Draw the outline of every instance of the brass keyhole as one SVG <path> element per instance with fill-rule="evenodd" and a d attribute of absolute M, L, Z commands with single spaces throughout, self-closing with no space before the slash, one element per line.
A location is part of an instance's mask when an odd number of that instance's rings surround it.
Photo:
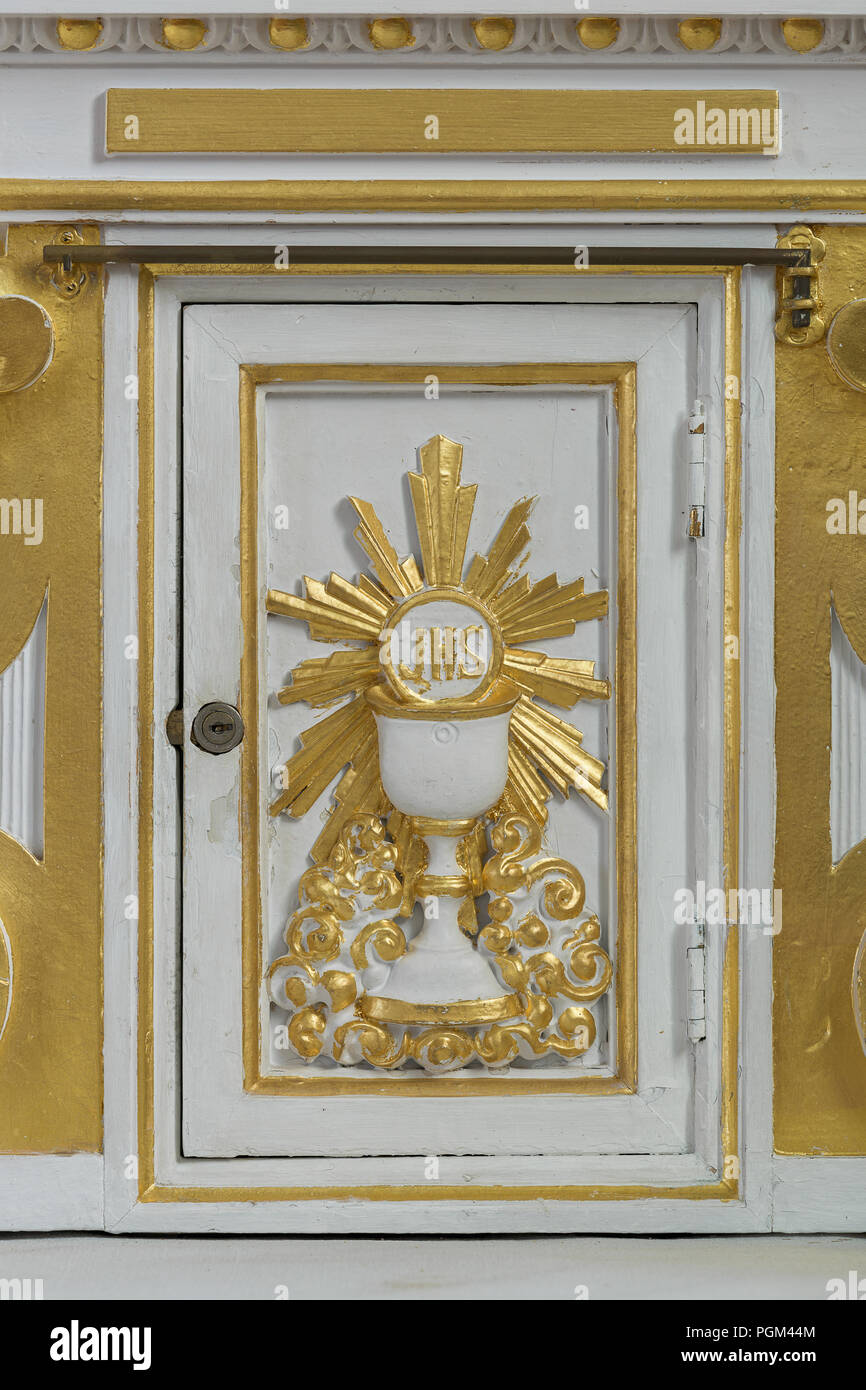
<path fill-rule="evenodd" d="M 203 751 L 215 755 L 220 755 L 231 751 L 240 744 L 244 736 L 244 725 L 241 715 L 235 707 L 223 702 L 211 702 L 201 707 L 193 720 L 191 732 L 191 741 Z"/>

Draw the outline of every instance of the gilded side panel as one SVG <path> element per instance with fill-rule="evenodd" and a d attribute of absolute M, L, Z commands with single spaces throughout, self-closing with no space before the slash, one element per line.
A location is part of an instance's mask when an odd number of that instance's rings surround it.
<path fill-rule="evenodd" d="M 0 1152 L 31 1153 L 100 1149 L 102 1136 L 101 865 L 102 861 L 101 750 L 101 621 L 102 281 L 91 274 L 77 293 L 56 289 L 41 261 L 42 245 L 61 236 L 61 226 L 9 227 L 6 255 L 0 255 L 0 295 L 21 295 L 40 303 L 54 324 L 54 357 L 44 374 L 27 389 L 0 394 L 0 492 L 4 498 L 42 502 L 42 540 L 28 545 L 11 525 L 0 527 L 0 593 L 4 598 L 0 635 L 0 670 L 13 661 L 28 635 L 48 591 L 44 777 L 44 856 L 37 860 L 16 841 L 0 833 L 0 910 L 15 967 L 7 1026 L 0 1043 Z M 99 239 L 95 229 L 78 230 L 88 243 Z"/>
<path fill-rule="evenodd" d="M 865 491 L 866 397 L 846 386 L 833 371 L 822 343 L 806 348 L 777 344 L 776 562 L 776 740 L 778 795 L 775 882 L 783 894 L 783 926 L 774 943 L 774 1101 L 775 1149 L 783 1154 L 866 1154 L 866 1061 L 856 1026 L 851 989 L 857 951 L 866 926 L 866 844 L 857 845 L 833 868 L 830 829 L 831 690 L 829 657 L 832 601 L 859 655 L 866 658 L 866 543 L 862 535 L 828 533 L 828 501 Z M 827 322 L 843 303 L 866 294 L 866 227 L 815 227 L 828 246 L 820 277 Z"/>

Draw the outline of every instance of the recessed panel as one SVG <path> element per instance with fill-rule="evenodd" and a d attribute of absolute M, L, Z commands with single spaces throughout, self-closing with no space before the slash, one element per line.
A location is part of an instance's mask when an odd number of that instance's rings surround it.
<path fill-rule="evenodd" d="M 337 1076 L 466 1075 L 589 1072 L 614 1066 L 609 1012 L 616 923 L 611 820 L 611 578 L 616 603 L 616 554 L 610 527 L 610 494 L 617 478 L 612 387 L 554 380 L 575 370 L 448 372 L 431 364 L 425 382 L 378 381 L 259 385 L 258 434 L 263 443 L 261 524 L 271 611 L 267 624 L 267 759 L 274 792 L 264 846 L 265 959 L 271 963 L 268 1074 Z"/>

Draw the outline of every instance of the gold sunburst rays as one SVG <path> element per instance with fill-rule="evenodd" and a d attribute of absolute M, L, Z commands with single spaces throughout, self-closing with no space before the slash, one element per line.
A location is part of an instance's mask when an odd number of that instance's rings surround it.
<path fill-rule="evenodd" d="M 463 446 L 441 435 L 432 437 L 419 451 L 421 470 L 408 475 L 426 582 L 431 587 L 446 585 L 457 586 L 461 584 L 466 548 L 478 485 L 460 486 Z"/>
<path fill-rule="evenodd" d="M 514 709 L 511 722 L 511 740 L 514 747 L 553 787 L 566 797 L 573 786 L 605 812 L 608 808 L 608 797 L 602 786 L 606 764 L 587 753 L 582 746 L 583 734 L 572 725 L 538 706 L 531 698 L 523 694 Z"/>
<path fill-rule="evenodd" d="M 604 617 L 608 610 L 608 593 L 604 590 L 585 593 L 582 578 L 563 586 L 554 573 L 533 585 L 527 576 L 521 576 L 499 592 L 490 605 L 502 628 L 505 643 L 546 640 L 556 637 L 572 635 L 578 622 Z"/>
<path fill-rule="evenodd" d="M 505 790 L 498 805 L 493 808 L 492 815 L 497 818 L 509 814 L 517 814 L 530 824 L 534 822 L 543 828 L 547 820 L 547 803 L 551 794 L 551 787 L 538 772 L 531 758 L 527 756 L 512 738 L 509 745 L 508 776 Z"/>
<path fill-rule="evenodd" d="M 344 826 L 359 812 L 365 810 L 381 815 L 391 810 L 379 777 L 378 750 L 375 722 L 369 707 L 357 694 L 353 699 L 300 734 L 301 749 L 289 759 L 284 768 L 285 789 L 269 808 L 273 817 L 285 811 L 294 818 L 301 818 L 317 800 L 338 774 L 342 773 L 334 789 L 334 804 L 323 829 L 310 852 L 315 863 L 325 863 Z"/>
<path fill-rule="evenodd" d="M 360 755 L 367 737 L 375 737 L 375 724 L 369 706 L 359 695 L 300 734 L 301 749 L 285 764 L 285 788 L 270 808 L 273 816 L 287 810 L 294 817 L 300 817 L 311 807 L 340 770 L 349 762 Z"/>
<path fill-rule="evenodd" d="M 503 672 L 524 690 L 548 702 L 570 709 L 581 699 L 609 699 L 611 691 L 610 682 L 594 676 L 595 665 L 594 661 L 565 658 L 554 658 L 540 652 L 529 651 L 506 646 L 503 663 Z"/>
<path fill-rule="evenodd" d="M 352 648 L 302 662 L 291 671 L 291 683 L 277 693 L 281 704 L 305 703 L 316 709 L 345 702 L 300 735 L 301 748 L 284 765 L 284 789 L 270 807 L 271 813 L 302 817 L 337 777 L 329 817 L 310 854 L 316 864 L 324 861 L 348 820 L 358 813 L 394 814 L 380 782 L 375 722 L 362 693 L 380 678 L 379 641 L 397 604 L 425 588 L 450 587 L 481 599 L 499 627 L 505 647 L 503 671 L 523 692 L 512 716 L 508 784 L 496 812 L 512 811 L 545 825 L 549 799 L 555 790 L 565 797 L 574 788 L 604 811 L 608 804 L 603 785 L 605 765 L 584 750 L 582 732 L 537 704 L 536 699 L 571 710 L 578 701 L 610 698 L 610 682 L 596 677 L 594 661 L 551 656 L 516 645 L 571 635 L 578 623 L 607 615 L 607 591 L 585 592 L 583 578 L 561 585 L 555 572 L 534 583 L 519 570 L 526 561 L 530 537 L 528 522 L 535 498 L 522 498 L 510 509 L 486 555 L 474 554 L 464 581 L 463 572 L 477 487 L 461 483 L 463 447 L 439 434 L 419 449 L 420 468 L 408 476 L 420 548 L 421 570 L 413 555 L 401 560 L 372 504 L 351 496 L 359 524 L 353 533 L 369 560 L 375 579 L 362 573 L 356 584 L 332 572 L 325 584 L 305 576 L 305 597 L 270 589 L 266 611 L 305 622 L 314 641 L 355 643 Z"/>
<path fill-rule="evenodd" d="M 554 789 L 566 798 L 573 787 L 604 811 L 608 811 L 608 798 L 603 786 L 605 764 L 587 753 L 582 746 L 582 733 L 563 720 L 536 705 L 530 697 L 522 696 L 512 715 L 507 784 L 502 798 L 491 814 L 497 818 L 512 813 L 543 827 L 547 820 L 547 804 Z"/>
<path fill-rule="evenodd" d="M 608 595 L 604 590 L 586 593 L 582 577 L 563 586 L 554 572 L 534 584 L 527 575 L 517 573 L 524 562 L 531 537 L 527 523 L 536 497 L 522 499 L 510 509 L 486 557 L 476 553 L 466 577 L 465 588 L 485 602 L 500 622 L 503 640 L 508 643 L 543 640 L 572 634 L 577 623 L 607 615 Z"/>
<path fill-rule="evenodd" d="M 311 636 L 315 640 L 329 642 L 355 640 L 376 641 L 392 606 L 389 596 L 365 576 L 361 576 L 357 587 L 333 572 L 326 585 L 305 575 L 306 599 L 276 589 L 268 591 L 266 605 L 268 613 L 291 617 L 306 622 Z"/>
<path fill-rule="evenodd" d="M 486 557 L 476 553 L 470 566 L 465 583 L 466 589 L 488 603 L 494 610 L 496 599 L 503 587 L 515 575 L 511 568 L 526 552 L 531 538 L 526 523 L 537 498 L 531 497 L 522 499 L 511 508 Z"/>
<path fill-rule="evenodd" d="M 370 559 L 373 568 L 388 595 L 395 599 L 407 597 L 422 588 L 423 582 L 413 555 L 401 563 L 396 551 L 388 539 L 383 526 L 371 504 L 355 497 L 349 499 L 361 522 L 353 534 Z"/>
<path fill-rule="evenodd" d="M 326 658 L 316 658 L 305 660 L 292 670 L 292 683 L 278 691 L 277 698 L 282 705 L 303 702 L 318 708 L 332 704 L 350 694 L 358 694 L 377 680 L 381 671 L 377 650 L 371 647 L 339 651 Z"/>

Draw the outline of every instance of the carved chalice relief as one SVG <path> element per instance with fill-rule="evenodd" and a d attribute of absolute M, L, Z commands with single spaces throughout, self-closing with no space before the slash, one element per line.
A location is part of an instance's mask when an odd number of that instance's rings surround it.
<path fill-rule="evenodd" d="M 325 584 L 305 578 L 306 597 L 270 590 L 267 611 L 306 622 L 314 640 L 365 643 L 299 664 L 278 700 L 339 707 L 303 733 L 270 814 L 302 816 L 338 775 L 329 819 L 314 845 L 285 934 L 287 949 L 269 969 L 270 999 L 287 1014 L 290 1052 L 304 1060 L 388 1069 L 414 1065 L 431 1074 L 579 1057 L 593 1045 L 597 1028 L 593 1006 L 610 988 L 612 972 L 597 916 L 586 908 L 584 879 L 572 863 L 546 854 L 543 838 L 549 796 L 575 788 L 605 813 L 604 764 L 583 749 L 581 732 L 537 702 L 571 708 L 581 699 L 609 699 L 610 684 L 594 675 L 594 662 L 552 657 L 522 645 L 573 633 L 577 623 L 606 615 L 607 592 L 585 593 L 582 579 L 561 585 L 554 573 L 533 584 L 520 570 L 530 540 L 527 523 L 534 498 L 514 504 L 488 552 L 463 565 L 477 487 L 461 485 L 462 446 L 438 435 L 420 449 L 420 470 L 408 475 L 422 558 L 400 560 L 370 503 L 351 498 L 360 523 L 355 533 L 373 568 L 355 584 L 333 573 Z M 488 922 L 479 925 L 476 898 L 489 894 Z"/>

